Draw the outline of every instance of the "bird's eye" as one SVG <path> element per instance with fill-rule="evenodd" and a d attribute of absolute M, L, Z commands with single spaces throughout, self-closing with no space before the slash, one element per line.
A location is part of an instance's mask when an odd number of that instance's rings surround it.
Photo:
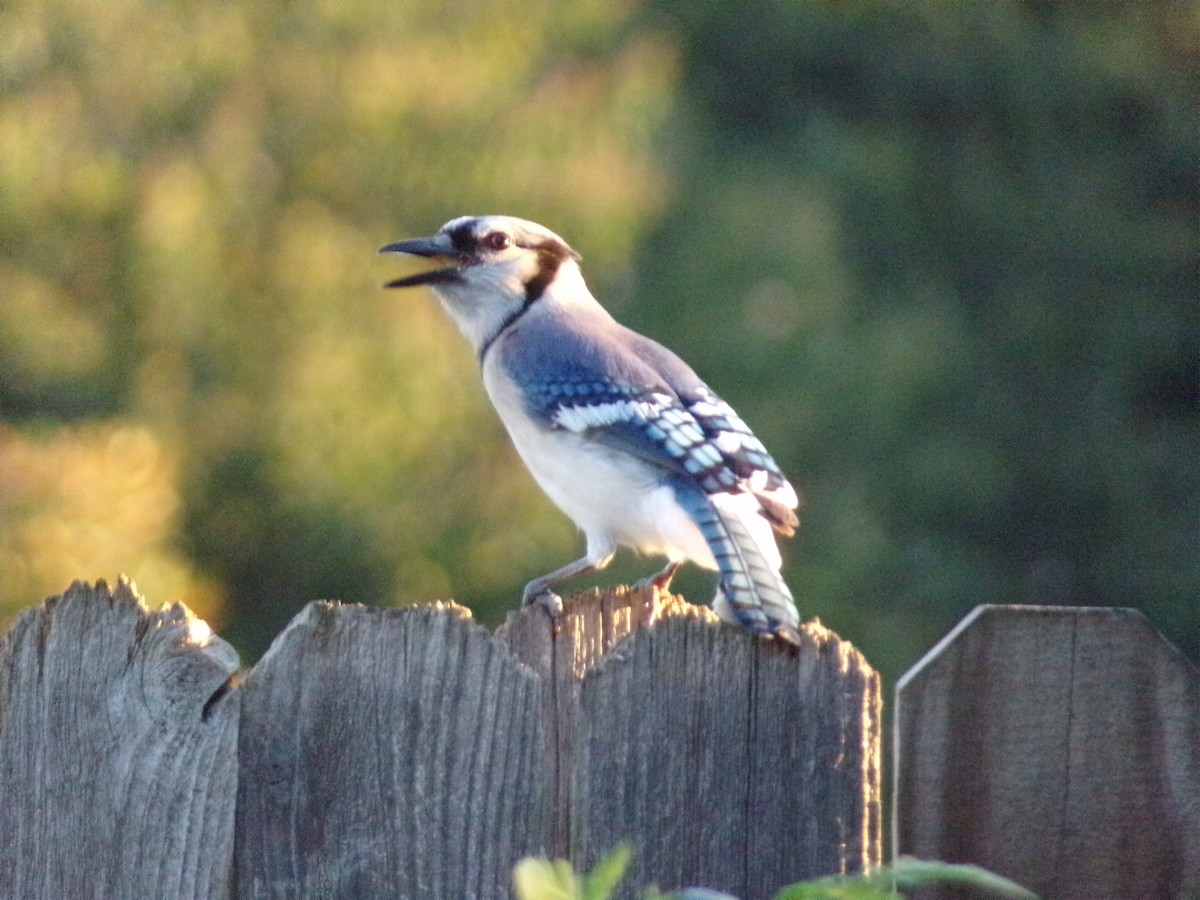
<path fill-rule="evenodd" d="M 488 249 L 495 251 L 500 251 L 508 248 L 511 244 L 511 239 L 509 235 L 501 231 L 497 231 L 490 233 L 484 237 L 483 242 Z"/>

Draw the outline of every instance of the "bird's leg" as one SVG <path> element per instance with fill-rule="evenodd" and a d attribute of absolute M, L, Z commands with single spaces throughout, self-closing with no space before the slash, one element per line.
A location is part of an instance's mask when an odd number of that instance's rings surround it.
<path fill-rule="evenodd" d="M 682 564 L 679 560 L 670 561 L 661 571 L 637 582 L 634 587 L 640 589 L 652 587 L 660 591 L 667 591 L 675 574 Z"/>
<path fill-rule="evenodd" d="M 548 574 L 535 579 L 527 584 L 523 593 L 523 605 L 537 603 L 546 608 L 552 618 L 557 618 L 563 611 L 562 598 L 553 592 L 552 588 L 561 582 L 591 573 L 606 566 L 612 560 L 612 552 L 608 553 L 596 559 L 591 553 Z"/>

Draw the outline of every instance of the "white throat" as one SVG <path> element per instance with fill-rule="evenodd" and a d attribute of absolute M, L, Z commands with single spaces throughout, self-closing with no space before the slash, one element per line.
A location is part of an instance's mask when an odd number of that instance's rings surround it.
<path fill-rule="evenodd" d="M 588 289 L 578 265 L 574 260 L 564 260 L 539 296 L 530 301 L 523 281 L 508 267 L 482 267 L 469 273 L 467 282 L 462 284 L 432 285 L 432 289 L 444 308 L 477 353 L 532 307 L 543 304 L 547 306 L 601 308 Z"/>

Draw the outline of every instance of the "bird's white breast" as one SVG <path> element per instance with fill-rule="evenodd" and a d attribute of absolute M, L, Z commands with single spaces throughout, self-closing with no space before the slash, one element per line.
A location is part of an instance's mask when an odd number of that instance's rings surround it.
<path fill-rule="evenodd" d="M 543 491 L 587 535 L 589 550 L 623 544 L 648 554 L 664 555 L 675 560 L 688 559 L 707 568 L 716 569 L 714 558 L 698 528 L 676 500 L 673 489 L 662 482 L 662 472 L 644 461 L 608 447 L 585 434 L 563 428 L 555 429 L 544 426 L 529 417 L 522 408 L 523 399 L 517 386 L 504 376 L 494 353 L 485 358 L 483 373 L 484 385 L 520 456 Z"/>

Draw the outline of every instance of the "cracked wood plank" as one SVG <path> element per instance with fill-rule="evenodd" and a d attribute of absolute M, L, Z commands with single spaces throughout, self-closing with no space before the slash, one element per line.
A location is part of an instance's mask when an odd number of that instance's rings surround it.
<path fill-rule="evenodd" d="M 604 591 L 594 589 L 566 598 L 563 615 L 553 624 L 542 607 L 530 606 L 511 612 L 495 636 L 541 677 L 546 686 L 540 712 L 544 739 L 543 753 L 547 762 L 543 795 L 546 829 L 542 843 L 549 857 L 567 859 L 572 854 L 571 831 L 573 781 L 575 776 L 581 688 L 584 676 L 617 644 L 637 631 L 661 620 L 682 617 L 706 617 L 707 610 L 689 604 L 681 598 L 649 588 L 631 588 L 620 586 Z"/>
<path fill-rule="evenodd" d="M 19 615 L 0 645 L 0 896 L 25 900 L 75 898 L 219 898 L 229 896 L 236 790 L 238 697 L 225 687 L 238 665 L 235 652 L 179 604 L 151 612 L 124 578 L 112 592 L 103 581 L 93 587 L 76 582 L 67 592 Z"/>
<path fill-rule="evenodd" d="M 307 605 L 242 682 L 241 769 L 237 819 L 238 898 L 364 897 L 479 898 L 508 897 L 513 864 L 542 847 L 540 680 L 453 603 L 389 610 L 321 602 Z"/>
<path fill-rule="evenodd" d="M 636 851 L 621 897 L 640 896 L 640 888 L 653 882 L 663 889 L 702 885 L 749 899 L 772 896 L 783 885 L 812 876 L 860 871 L 880 860 L 880 688 L 878 676 L 853 647 L 815 622 L 804 625 L 799 649 L 760 639 L 719 622 L 709 610 L 651 590 L 617 589 L 580 595 L 567 601 L 567 614 L 557 633 L 547 628 L 541 610 L 526 610 L 512 617 L 500 634 L 521 658 L 552 681 L 546 709 L 548 745 L 556 781 L 546 793 L 557 800 L 550 845 L 585 870 L 620 841 L 629 841 Z"/>

